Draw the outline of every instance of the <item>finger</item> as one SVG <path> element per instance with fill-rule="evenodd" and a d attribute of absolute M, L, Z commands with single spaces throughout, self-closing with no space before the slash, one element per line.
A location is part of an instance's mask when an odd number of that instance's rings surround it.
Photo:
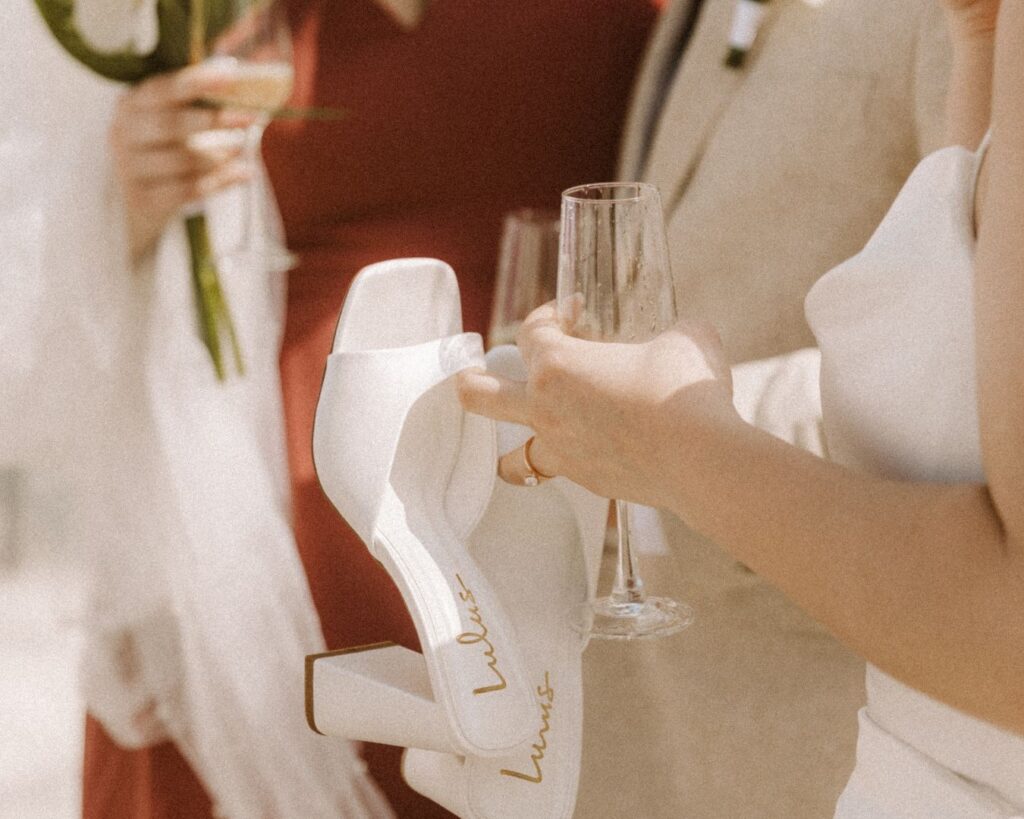
<path fill-rule="evenodd" d="M 196 190 L 199 198 L 204 198 L 238 184 L 250 181 L 256 173 L 254 166 L 248 160 L 237 160 L 221 166 L 200 178 Z"/>
<path fill-rule="evenodd" d="M 540 482 L 554 477 L 555 473 L 553 468 L 546 466 L 548 459 L 542 442 L 534 438 L 530 450 L 530 460 L 535 470 L 530 469 L 525 456 L 525 445 L 517 448 L 500 457 L 498 464 L 498 474 L 501 479 L 510 484 L 520 486 L 528 486 L 527 478 L 534 477 Z"/>
<path fill-rule="evenodd" d="M 523 323 L 524 327 L 552 322 L 558 323 L 559 319 L 559 308 L 556 300 L 552 300 L 534 309 L 526 318 Z"/>
<path fill-rule="evenodd" d="M 255 120 L 254 113 L 190 107 L 178 107 L 142 113 L 127 112 L 118 118 L 114 127 L 114 137 L 129 146 L 140 147 L 162 146 L 185 141 L 198 134 L 220 129 L 249 127 Z"/>
<path fill-rule="evenodd" d="M 241 154 L 241 147 L 223 151 L 218 154 L 191 150 L 187 147 L 173 147 L 171 148 L 156 148 L 139 153 L 132 158 L 129 172 L 133 183 L 142 184 L 184 177 L 202 177 L 217 170 L 224 165 L 238 159 Z"/>
<path fill-rule="evenodd" d="M 561 328 L 557 305 L 552 301 L 536 309 L 527 316 L 517 334 L 517 344 L 527 364 L 542 348 L 552 344 L 556 344 L 566 338 Z"/>
<path fill-rule="evenodd" d="M 147 147 L 167 145 L 184 141 L 194 134 L 214 129 L 217 125 L 219 112 L 211 109 L 185 108 L 169 108 L 156 111 L 150 111 L 143 113 L 128 112 L 115 123 L 114 136 L 126 145 L 134 147 Z"/>
<path fill-rule="evenodd" d="M 517 486 L 525 486 L 527 477 L 530 473 L 525 463 L 523 446 L 518 448 L 500 457 L 498 463 L 498 475 L 504 482 Z"/>
<path fill-rule="evenodd" d="M 457 383 L 459 398 L 463 406 L 467 411 L 494 419 L 528 425 L 528 416 L 526 387 L 525 383 L 507 379 L 479 369 L 468 369 L 459 373 Z"/>
<path fill-rule="evenodd" d="M 129 105 L 140 110 L 151 110 L 183 105 L 224 93 L 237 83 L 239 68 L 235 60 L 209 60 L 177 71 L 160 74 L 147 79 L 136 86 L 129 96 Z"/>
<path fill-rule="evenodd" d="M 215 130 L 202 131 L 192 135 L 185 140 L 185 145 L 190 151 L 215 161 L 221 161 L 226 158 L 237 156 L 245 150 L 247 141 L 246 134 L 243 130 L 236 128 L 219 128 Z"/>
<path fill-rule="evenodd" d="M 206 174 L 159 180 L 136 186 L 136 200 L 154 211 L 159 211 L 169 214 L 233 185 L 248 181 L 252 177 L 253 171 L 251 165 L 244 161 L 235 161 Z"/>

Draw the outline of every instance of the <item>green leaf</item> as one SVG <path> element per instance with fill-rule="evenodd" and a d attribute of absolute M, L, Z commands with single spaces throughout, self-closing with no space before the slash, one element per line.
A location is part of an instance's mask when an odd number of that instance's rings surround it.
<path fill-rule="evenodd" d="M 253 6 L 255 1 L 243 4 L 237 0 L 205 0 L 207 24 L 206 29 L 208 46 L 222 33 Z"/>
<path fill-rule="evenodd" d="M 204 214 L 198 214 L 186 218 L 185 222 L 190 250 L 192 276 L 200 335 L 212 361 L 218 381 L 222 382 L 227 378 L 221 351 L 218 324 L 218 302 L 215 292 L 218 287 L 217 273 L 211 248 Z"/>
<path fill-rule="evenodd" d="M 187 66 L 190 61 L 190 5 L 189 0 L 159 0 L 157 7 L 159 26 L 159 39 L 154 53 L 164 70 L 178 69 Z"/>
<path fill-rule="evenodd" d="M 51 32 L 64 49 L 75 59 L 98 74 L 112 80 L 128 83 L 137 82 L 155 74 L 184 67 L 189 64 L 190 52 L 189 24 L 191 4 L 190 0 L 158 0 L 159 39 L 153 54 L 139 55 L 132 52 L 108 53 L 95 50 L 83 38 L 74 24 L 73 13 L 75 0 L 35 0 L 36 5 Z M 230 0 L 206 0 L 206 40 L 208 45 L 234 21 L 238 5 Z"/>
<path fill-rule="evenodd" d="M 71 56 L 90 69 L 106 78 L 123 82 L 135 82 L 161 70 L 158 60 L 154 55 L 138 55 L 130 52 L 118 53 L 105 53 L 94 50 L 84 40 L 74 25 L 73 16 L 74 0 L 35 0 L 36 5 L 52 34 Z"/>
<path fill-rule="evenodd" d="M 210 241 L 204 213 L 186 217 L 185 224 L 189 242 L 193 283 L 201 338 L 209 353 L 218 380 L 222 382 L 228 377 L 222 353 L 221 334 L 225 334 L 232 350 L 237 375 L 245 375 L 244 361 L 239 339 L 220 283 L 219 276 Z"/>
<path fill-rule="evenodd" d="M 190 51 L 191 41 L 190 34 L 191 4 L 190 0 L 158 0 L 158 14 L 160 34 L 155 53 L 164 70 L 180 68 L 189 64 L 191 56 Z M 205 0 L 206 35 L 205 40 L 208 48 L 224 30 L 233 23 L 243 5 L 236 0 Z"/>

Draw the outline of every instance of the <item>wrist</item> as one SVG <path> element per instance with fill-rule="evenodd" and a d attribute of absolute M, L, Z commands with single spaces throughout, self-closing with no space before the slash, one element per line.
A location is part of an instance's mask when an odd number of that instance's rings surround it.
<path fill-rule="evenodd" d="M 707 394 L 703 396 L 690 395 L 686 400 L 688 406 L 680 411 L 664 414 L 671 417 L 670 428 L 660 430 L 658 438 L 663 441 L 673 441 L 672 446 L 663 447 L 657 469 L 659 476 L 658 485 L 664 493 L 657 505 L 684 519 L 690 516 L 695 506 L 700 507 L 708 500 L 704 495 L 710 475 L 723 469 L 730 449 L 738 440 L 742 440 L 750 426 L 736 410 L 728 392 L 721 384 L 709 384 L 697 389 L 707 389 Z"/>

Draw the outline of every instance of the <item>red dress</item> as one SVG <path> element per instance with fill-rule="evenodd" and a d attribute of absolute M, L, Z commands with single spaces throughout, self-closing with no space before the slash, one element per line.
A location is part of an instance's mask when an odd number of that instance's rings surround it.
<path fill-rule="evenodd" d="M 268 130 L 263 150 L 298 266 L 290 273 L 286 332 L 281 359 L 296 537 L 329 650 L 387 640 L 418 648 L 415 630 L 394 584 L 324 497 L 316 481 L 311 456 L 312 423 L 326 356 L 349 282 L 363 265 L 400 256 L 433 256 L 452 264 L 461 285 L 465 329 L 483 331 L 488 318 L 502 217 L 517 207 L 558 207 L 560 191 L 574 184 L 611 178 L 630 87 L 655 13 L 656 0 L 518 0 L 511 2 L 432 0 L 418 28 L 405 32 L 371 0 L 288 0 L 296 51 L 295 105 L 340 107 L 349 114 L 340 121 L 278 121 Z M 87 818 L 209 817 L 209 805 L 182 762 L 167 769 L 174 781 L 168 791 L 159 791 L 168 748 L 120 753 L 92 724 L 88 738 L 85 795 Z M 449 814 L 411 791 L 399 778 L 399 749 L 368 745 L 364 753 L 372 774 L 400 816 L 421 819 Z M 153 810 L 143 805 L 147 795 L 164 802 Z"/>

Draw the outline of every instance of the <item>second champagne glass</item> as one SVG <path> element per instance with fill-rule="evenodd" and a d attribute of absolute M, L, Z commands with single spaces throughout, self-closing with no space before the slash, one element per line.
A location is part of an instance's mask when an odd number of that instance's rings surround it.
<path fill-rule="evenodd" d="M 489 348 L 503 344 L 515 344 L 517 334 L 523 320 L 535 308 L 555 298 L 556 292 L 558 255 L 559 215 L 557 210 L 522 208 L 506 215 L 503 225 L 488 343 Z"/>
<path fill-rule="evenodd" d="M 595 341 L 638 343 L 646 341 L 675 324 L 676 310 L 660 197 L 655 186 L 639 183 L 600 183 L 569 188 L 562 196 L 558 283 L 559 314 L 568 333 Z M 694 620 L 691 607 L 668 598 L 647 595 L 639 572 L 635 550 L 631 541 L 629 504 L 616 500 L 618 547 L 616 575 L 610 596 L 596 600 L 574 615 L 575 625 L 595 638 L 626 639 L 667 636 L 683 629 Z"/>
<path fill-rule="evenodd" d="M 247 193 L 243 201 L 242 231 L 240 241 L 225 254 L 229 259 L 247 265 L 257 265 L 275 270 L 285 270 L 293 265 L 294 259 L 285 246 L 260 152 L 263 134 L 275 111 L 285 105 L 291 94 L 294 78 L 291 39 L 284 7 L 279 0 L 227 0 L 234 11 L 232 24 L 213 43 L 212 58 L 234 62 L 233 80 L 217 94 L 216 103 L 257 112 L 258 116 L 246 134 L 246 154 L 257 172 L 247 187 Z"/>

